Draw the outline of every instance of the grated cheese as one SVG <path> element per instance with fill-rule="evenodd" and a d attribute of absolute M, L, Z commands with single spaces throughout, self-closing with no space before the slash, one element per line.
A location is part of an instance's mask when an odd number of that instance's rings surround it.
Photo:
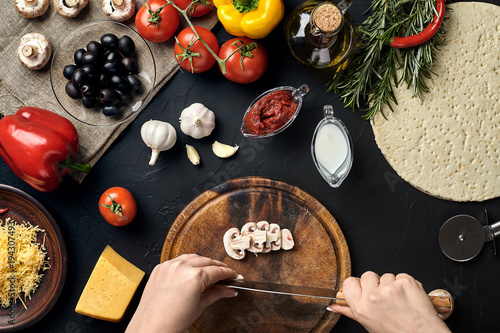
<path fill-rule="evenodd" d="M 0 305 L 5 308 L 9 307 L 19 299 L 26 309 L 25 303 L 27 298 L 31 299 L 31 294 L 35 292 L 43 277 L 43 273 L 39 272 L 51 269 L 46 257 L 45 246 L 45 233 L 42 245 L 37 242 L 37 232 L 46 232 L 38 226 L 34 226 L 27 222 L 20 224 L 8 217 L 6 221 L 0 220 Z"/>

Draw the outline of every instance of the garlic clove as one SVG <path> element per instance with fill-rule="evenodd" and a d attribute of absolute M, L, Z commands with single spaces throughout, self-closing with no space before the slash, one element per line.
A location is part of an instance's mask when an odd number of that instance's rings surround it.
<path fill-rule="evenodd" d="M 187 154 L 188 158 L 193 165 L 197 165 L 200 164 L 200 157 L 197 151 L 193 146 L 186 144 L 186 146 Z"/>
<path fill-rule="evenodd" d="M 219 157 L 220 158 L 227 158 L 232 156 L 236 153 L 239 148 L 239 146 L 238 145 L 232 146 L 215 141 L 212 145 L 212 149 L 215 155 Z"/>

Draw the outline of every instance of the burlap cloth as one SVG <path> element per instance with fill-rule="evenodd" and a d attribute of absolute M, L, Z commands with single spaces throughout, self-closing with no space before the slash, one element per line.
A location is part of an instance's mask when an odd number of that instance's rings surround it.
<path fill-rule="evenodd" d="M 0 113 L 6 115 L 15 113 L 18 108 L 25 106 L 34 106 L 48 109 L 66 117 L 74 124 L 78 131 L 80 139 L 81 162 L 94 165 L 113 142 L 132 120 L 120 125 L 104 127 L 87 125 L 74 119 L 63 110 L 55 98 L 50 83 L 49 73 L 50 61 L 43 69 L 36 71 L 29 70 L 22 65 L 17 57 L 17 48 L 21 37 L 27 33 L 36 32 L 44 34 L 50 41 L 53 52 L 59 42 L 69 31 L 86 22 L 107 19 L 102 10 L 102 0 L 90 0 L 88 4 L 76 18 L 68 19 L 58 14 L 51 0 L 48 11 L 40 17 L 32 19 L 23 18 L 16 12 L 13 1 L 2 0 L 0 6 Z M 169 80 L 178 69 L 173 53 L 173 40 L 162 43 L 149 43 L 156 61 L 156 85 L 152 96 Z M 214 11 L 201 19 L 193 19 L 194 24 L 210 29 L 217 23 L 217 14 Z M 72 173 L 73 178 L 81 182 L 86 175 L 81 173 Z M 135 29 L 134 17 L 124 23 Z M 136 10 L 142 6 L 145 1 L 136 0 Z M 180 30 L 187 25 L 182 19 Z"/>

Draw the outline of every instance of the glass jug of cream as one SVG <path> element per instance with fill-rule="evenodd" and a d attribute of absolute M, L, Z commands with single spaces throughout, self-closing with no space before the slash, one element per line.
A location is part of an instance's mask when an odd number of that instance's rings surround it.
<path fill-rule="evenodd" d="M 334 116 L 334 111 L 332 105 L 325 105 L 323 111 L 324 117 L 317 126 L 313 135 L 311 147 L 311 151 L 314 162 L 319 172 L 329 185 L 335 188 L 340 186 L 343 181 L 347 176 L 351 168 L 353 161 L 353 152 L 352 141 L 346 127 L 343 122 Z"/>

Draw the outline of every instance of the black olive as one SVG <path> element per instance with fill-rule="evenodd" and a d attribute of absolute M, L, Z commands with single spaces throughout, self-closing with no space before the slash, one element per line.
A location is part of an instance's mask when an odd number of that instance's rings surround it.
<path fill-rule="evenodd" d="M 112 88 L 128 93 L 129 92 L 131 88 L 130 84 L 126 78 L 122 76 L 117 75 L 113 75 L 110 79 L 110 84 Z"/>
<path fill-rule="evenodd" d="M 113 90 L 117 93 L 121 101 L 122 102 L 126 102 L 130 101 L 131 97 L 130 95 L 123 92 L 119 90 L 115 90 L 117 89 Z"/>
<path fill-rule="evenodd" d="M 79 89 L 85 82 L 85 73 L 82 68 L 77 68 L 74 72 L 71 80 L 75 88 Z"/>
<path fill-rule="evenodd" d="M 120 61 L 118 60 L 111 60 L 113 61 L 108 61 L 104 63 L 103 70 L 105 72 L 111 74 L 109 75 L 121 74 L 123 70 L 123 68 Z"/>
<path fill-rule="evenodd" d="M 109 33 L 101 36 L 100 41 L 103 47 L 108 50 L 115 50 L 118 46 L 118 38 L 116 35 Z"/>
<path fill-rule="evenodd" d="M 103 86 L 108 86 L 110 82 L 110 75 L 104 72 L 103 71 L 100 75 L 100 79 L 99 81 L 102 87 Z"/>
<path fill-rule="evenodd" d="M 86 50 L 92 52 L 102 55 L 104 55 L 104 48 L 101 43 L 100 43 L 96 41 L 92 41 L 87 44 Z"/>
<path fill-rule="evenodd" d="M 127 74 L 127 79 L 130 84 L 132 93 L 133 92 L 138 92 L 141 90 L 142 86 L 141 80 L 140 80 L 139 76 L 138 76 L 134 74 L 129 74 L 128 76 Z"/>
<path fill-rule="evenodd" d="M 100 72 L 98 68 L 96 66 L 92 65 L 84 65 L 82 68 L 85 78 L 85 82 L 93 83 L 94 84 L 99 82 L 100 76 Z"/>
<path fill-rule="evenodd" d="M 82 96 L 82 103 L 85 108 L 93 108 L 97 103 L 97 99 L 95 98 L 88 98 L 84 96 Z"/>
<path fill-rule="evenodd" d="M 75 87 L 71 81 L 68 81 L 65 87 L 66 94 L 71 98 L 74 99 L 78 99 L 82 98 L 82 96 L 79 90 Z"/>
<path fill-rule="evenodd" d="M 127 73 L 136 73 L 138 68 L 136 59 L 129 57 L 125 57 L 121 60 L 121 64 Z"/>
<path fill-rule="evenodd" d="M 103 114 L 110 117 L 119 115 L 121 112 L 121 110 L 116 106 L 103 106 L 102 109 Z"/>
<path fill-rule="evenodd" d="M 94 86 L 89 84 L 85 84 L 81 86 L 80 90 L 83 96 L 89 98 L 97 98 L 98 96 L 98 89 Z"/>
<path fill-rule="evenodd" d="M 74 61 L 76 66 L 79 67 L 83 66 L 82 59 L 84 53 L 86 53 L 86 50 L 84 49 L 79 49 L 74 52 Z"/>
<path fill-rule="evenodd" d="M 82 55 L 82 61 L 83 65 L 87 65 L 88 64 L 100 67 L 102 65 L 103 61 L 103 56 L 97 53 L 88 51 Z"/>
<path fill-rule="evenodd" d="M 135 51 L 135 44 L 131 37 L 124 35 L 118 41 L 118 50 L 125 56 L 131 56 Z"/>
<path fill-rule="evenodd" d="M 108 52 L 105 57 L 105 60 L 106 62 L 116 60 L 120 60 L 124 57 L 117 51 L 113 50 L 113 51 Z"/>
<path fill-rule="evenodd" d="M 115 105 L 119 103 L 120 101 L 120 97 L 116 91 L 112 89 L 108 88 L 105 88 L 100 91 L 99 95 L 99 99 L 103 105 L 108 106 Z"/>
<path fill-rule="evenodd" d="M 77 66 L 72 64 L 70 65 L 66 65 L 63 70 L 63 75 L 66 79 L 71 80 L 72 76 L 74 72 L 77 68 Z"/>

